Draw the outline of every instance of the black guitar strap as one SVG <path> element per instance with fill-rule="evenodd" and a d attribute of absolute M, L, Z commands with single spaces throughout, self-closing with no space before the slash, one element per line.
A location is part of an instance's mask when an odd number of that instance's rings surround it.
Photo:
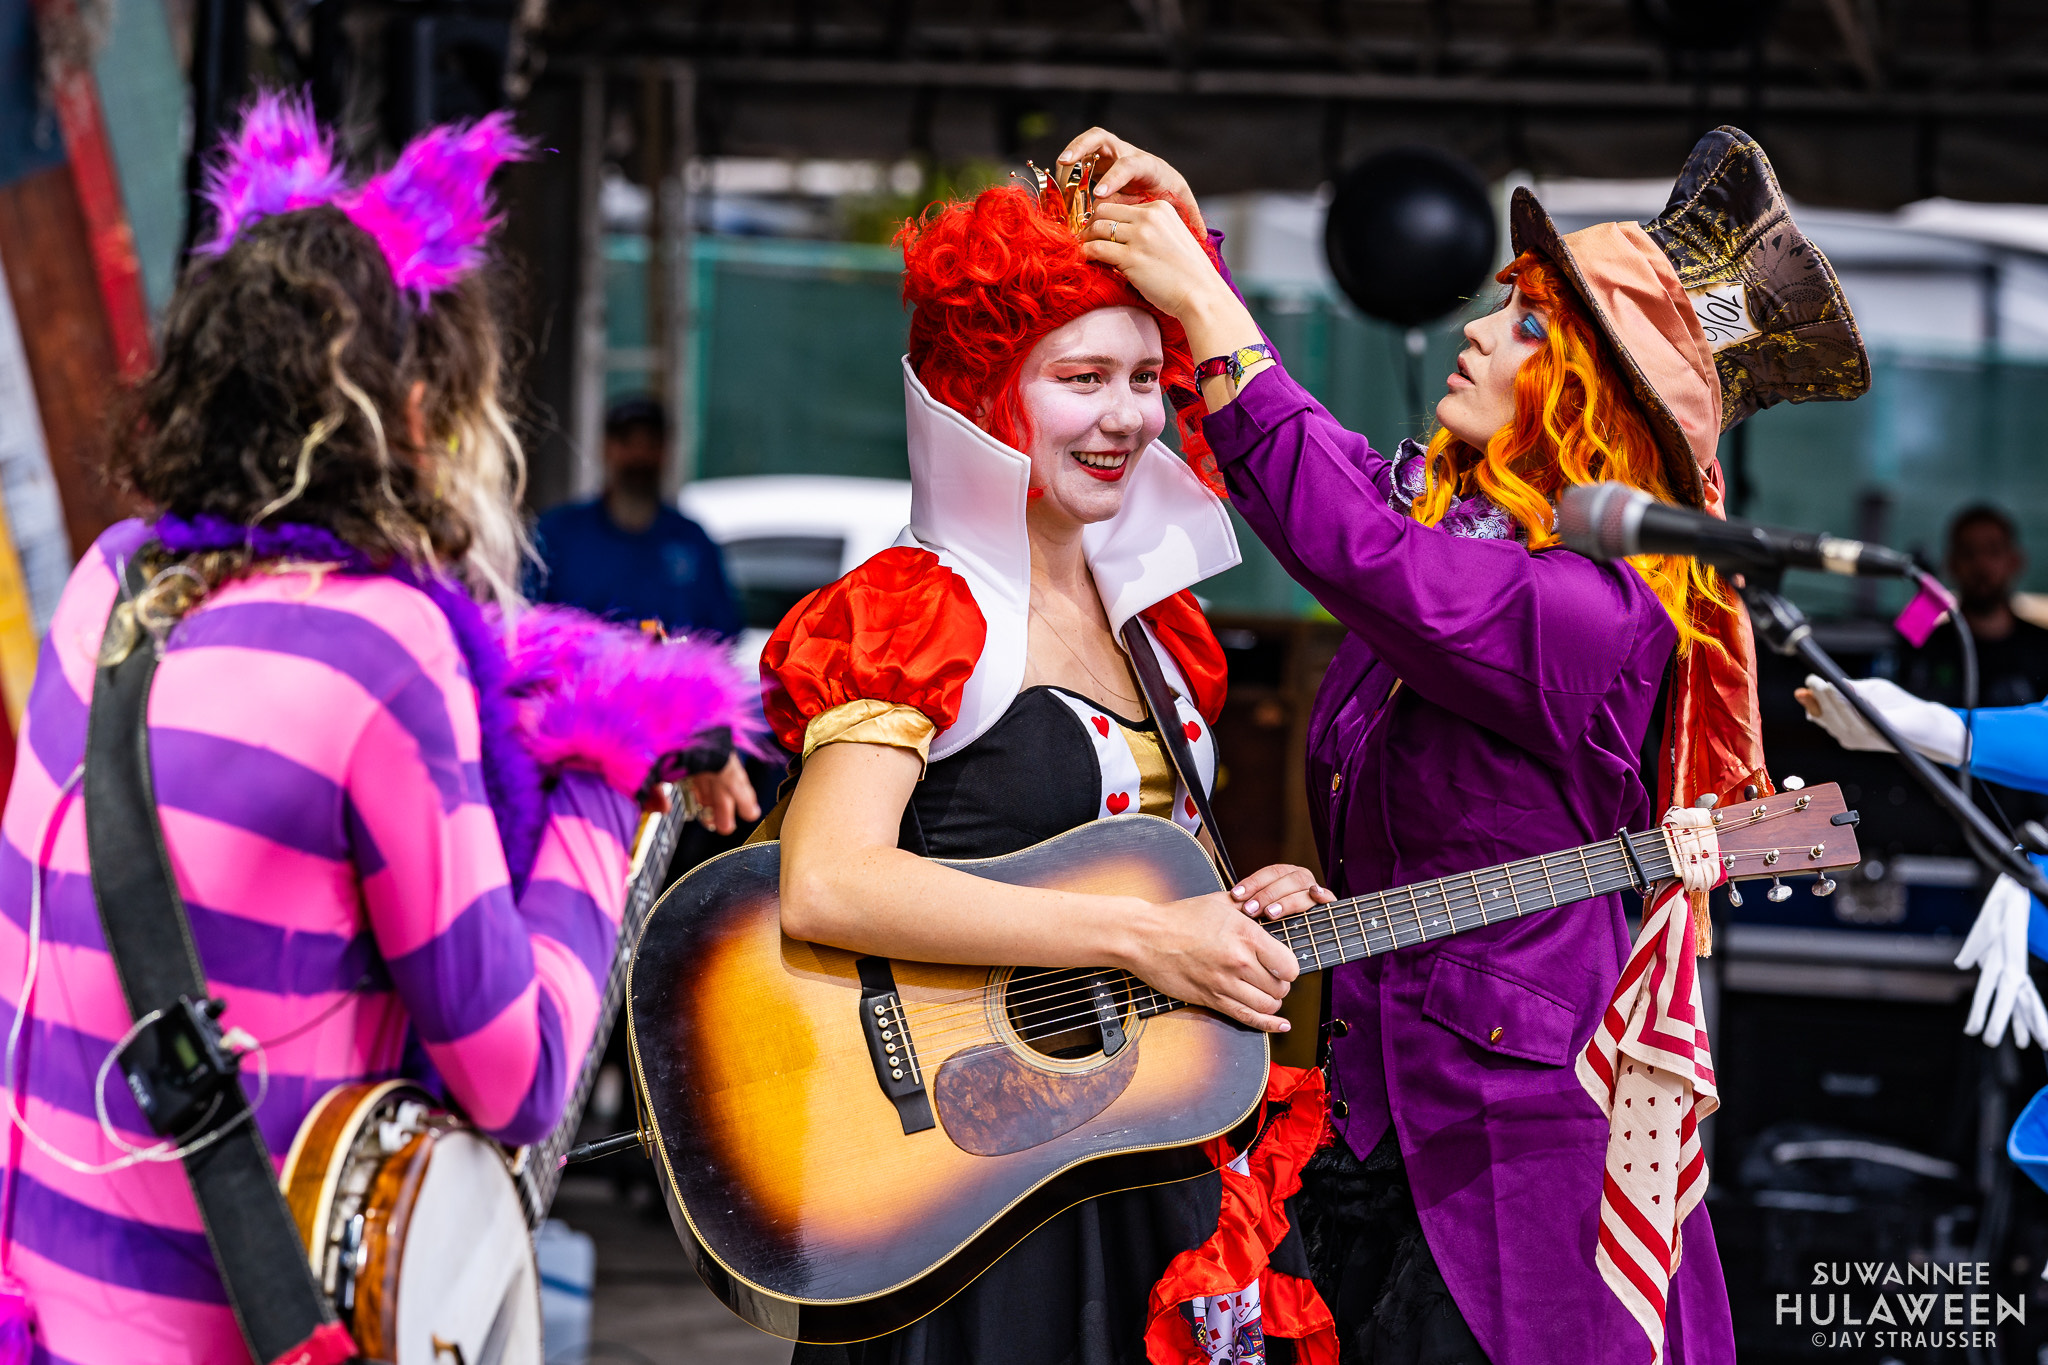
<path fill-rule="evenodd" d="M 97 671 L 90 707 L 83 788 L 91 880 L 107 944 L 132 1018 L 207 999 L 206 982 L 166 851 L 153 792 L 145 708 L 158 660 L 158 648 L 147 632 L 138 632 L 136 645 L 120 662 Z M 236 1081 L 206 1129 L 229 1131 L 183 1161 L 230 1305 L 255 1360 L 273 1365 L 317 1365 L 353 1358 L 356 1350 L 318 1284 L 280 1188 L 270 1155 Z M 123 597 L 132 600 L 144 581 L 136 559 L 124 571 Z"/>
<path fill-rule="evenodd" d="M 1229 883 L 1237 880 L 1191 750 L 1179 722 L 1173 695 L 1156 653 L 1140 619 L 1134 614 L 1125 624 L 1121 633 L 1149 709 L 1158 727 L 1176 773 L 1194 802 L 1203 840 Z"/>

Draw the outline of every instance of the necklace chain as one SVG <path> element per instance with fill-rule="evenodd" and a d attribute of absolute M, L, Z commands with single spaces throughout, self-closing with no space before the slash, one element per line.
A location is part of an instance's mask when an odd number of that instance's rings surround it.
<path fill-rule="evenodd" d="M 1077 662 L 1097 685 L 1117 700 L 1142 705 L 1139 698 L 1124 692 L 1107 683 L 1081 655 L 1038 607 L 1035 602 L 1030 602 L 1028 610 L 1047 626 L 1048 631 Z"/>

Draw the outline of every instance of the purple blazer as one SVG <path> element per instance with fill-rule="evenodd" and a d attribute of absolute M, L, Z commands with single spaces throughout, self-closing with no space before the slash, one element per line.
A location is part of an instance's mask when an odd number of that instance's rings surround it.
<path fill-rule="evenodd" d="M 1637 757 L 1677 635 L 1659 601 L 1634 571 L 1558 549 L 1532 554 L 1516 541 L 1466 538 L 1417 524 L 1388 506 L 1391 465 L 1276 366 L 1204 425 L 1239 512 L 1287 569 L 1350 632 L 1329 666 L 1309 723 L 1308 775 L 1317 842 L 1332 889 L 1354 895 L 1559 850 L 1648 824 L 1652 816 Z M 1616 985 L 1629 945 L 1620 898 L 1608 896 L 1332 971 L 1332 1124 L 1361 1158 L 1394 1125 L 1424 1231 L 1458 1306 L 1494 1365 L 1637 1365 L 1652 1358 L 1648 1341 L 1600 1278 L 1593 1259 L 1608 1123 L 1572 1071 Z M 1679 1365 L 1718 1365 L 1736 1358 L 1725 1288 L 1704 1203 L 1688 1218 L 1667 1317 L 1668 1358 Z"/>

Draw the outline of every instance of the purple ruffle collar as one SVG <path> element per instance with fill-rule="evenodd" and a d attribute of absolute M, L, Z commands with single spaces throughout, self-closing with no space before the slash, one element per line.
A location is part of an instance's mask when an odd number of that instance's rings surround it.
<path fill-rule="evenodd" d="M 180 555 L 241 548 L 260 559 L 332 563 L 351 573 L 388 575 L 419 590 L 428 597 L 447 619 L 478 696 L 482 776 L 506 856 L 515 895 L 522 893 L 536 860 L 544 817 L 541 772 L 519 738 L 517 706 L 508 689 L 509 666 L 504 642 L 464 587 L 443 575 L 423 573 L 400 558 L 378 566 L 363 552 L 321 527 L 295 523 L 250 527 L 205 513 L 189 520 L 165 514 L 151 528 L 167 550 Z"/>
<path fill-rule="evenodd" d="M 1454 498 L 1438 526 L 1451 535 L 1479 539 L 1523 539 L 1520 528 L 1506 512 L 1482 494 Z M 1411 438 L 1399 442 L 1392 463 L 1392 476 L 1389 506 L 1412 519 L 1414 503 L 1427 491 L 1427 451 L 1421 444 Z"/>

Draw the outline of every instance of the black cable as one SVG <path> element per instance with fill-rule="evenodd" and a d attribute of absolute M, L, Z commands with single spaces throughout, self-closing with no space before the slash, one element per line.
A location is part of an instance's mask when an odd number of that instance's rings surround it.
<path fill-rule="evenodd" d="M 311 1019 L 273 1038 L 258 1040 L 258 1047 L 267 1049 L 293 1039 L 327 1021 L 358 996 L 367 992 L 372 984 L 372 978 L 366 973 L 325 1010 Z"/>
<path fill-rule="evenodd" d="M 1965 725 L 1965 742 L 1957 786 L 1966 800 L 1971 798 L 1971 765 L 1974 758 L 1974 715 L 1979 699 L 1979 663 L 1973 634 L 1958 602 L 1952 621 L 1958 634 L 1963 666 L 1963 705 Z M 2002 809 L 1999 814 L 2001 824 L 2005 824 L 2007 833 L 2011 834 L 2009 822 L 2004 821 Z"/>
<path fill-rule="evenodd" d="M 1797 655 L 1843 695 L 1878 735 L 1895 750 L 1897 758 L 1961 825 L 1967 843 L 1986 866 L 2001 869 L 2043 900 L 2048 900 L 2048 876 L 2013 848 L 1998 848 L 2000 834 L 1975 804 L 1963 798 L 1955 785 L 1938 768 L 1904 740 L 1881 712 L 1859 693 L 1838 664 L 1817 643 L 1804 613 L 1775 590 L 1775 582 L 1765 583 L 1752 574 L 1740 588 L 1760 638 L 1780 654 Z"/>

